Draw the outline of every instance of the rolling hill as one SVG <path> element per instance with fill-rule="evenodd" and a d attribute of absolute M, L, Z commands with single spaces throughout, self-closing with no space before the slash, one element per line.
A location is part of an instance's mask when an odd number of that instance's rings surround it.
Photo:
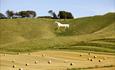
<path fill-rule="evenodd" d="M 26 18 L 22 19 L 20 18 L 18 19 L 0 19 L 0 52 L 28 52 L 42 50 L 69 50 L 80 51 L 78 50 L 87 51 L 91 51 L 106 52 L 115 53 L 115 13 L 110 13 L 100 16 L 87 17 L 75 19 L 64 19 L 66 20 L 60 19 L 39 19 Z M 56 24 L 53 23 L 56 21 L 58 21 L 62 23 L 69 23 L 71 28 L 64 30 L 64 28 L 60 28 L 58 31 Z"/>

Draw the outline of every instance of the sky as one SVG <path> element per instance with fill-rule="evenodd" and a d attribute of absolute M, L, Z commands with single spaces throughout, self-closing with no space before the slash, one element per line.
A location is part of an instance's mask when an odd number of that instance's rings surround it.
<path fill-rule="evenodd" d="M 8 10 L 11 10 L 15 12 L 18 12 L 24 10 L 31 10 L 36 11 L 38 17 L 39 16 L 49 16 L 50 14 L 48 12 L 49 10 L 53 10 L 57 15 L 59 11 L 67 11 L 72 13 L 74 17 L 84 17 L 97 15 L 101 15 L 105 14 L 109 12 L 115 12 L 115 0 L 0 0 L 0 12 L 4 14 L 6 14 L 4 13 Z"/>

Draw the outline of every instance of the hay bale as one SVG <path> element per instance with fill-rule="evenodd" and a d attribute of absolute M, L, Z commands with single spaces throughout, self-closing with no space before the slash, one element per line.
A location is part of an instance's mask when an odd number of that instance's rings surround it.
<path fill-rule="evenodd" d="M 79 55 L 82 56 L 82 54 Z"/>
<path fill-rule="evenodd" d="M 88 58 L 88 60 L 91 60 L 91 58 Z"/>
<path fill-rule="evenodd" d="M 15 65 L 11 66 L 14 68 L 17 66 Z"/>
<path fill-rule="evenodd" d="M 46 54 L 42 54 L 42 57 L 46 56 L 44 55 Z"/>
<path fill-rule="evenodd" d="M 101 58 L 100 60 L 97 61 L 102 62 Z"/>
<path fill-rule="evenodd" d="M 19 70 L 23 70 L 23 68 L 19 68 Z"/>
<path fill-rule="evenodd" d="M 33 62 L 36 64 L 39 62 L 37 61 Z"/>
<path fill-rule="evenodd" d="M 93 59 L 90 59 L 90 61 L 93 61 Z"/>
<path fill-rule="evenodd" d="M 52 61 L 50 60 L 49 59 L 48 64 L 51 64 Z"/>
<path fill-rule="evenodd" d="M 25 66 L 29 66 L 28 62 L 27 64 L 26 62 Z"/>
<path fill-rule="evenodd" d="M 70 63 L 71 67 L 73 64 L 74 63 Z"/>
<path fill-rule="evenodd" d="M 94 56 L 94 58 L 97 58 L 97 56 Z"/>

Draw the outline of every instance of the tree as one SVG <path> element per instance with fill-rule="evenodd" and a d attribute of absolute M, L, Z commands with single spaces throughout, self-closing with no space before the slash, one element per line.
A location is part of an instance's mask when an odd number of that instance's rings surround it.
<path fill-rule="evenodd" d="M 21 11 L 20 10 L 19 15 L 23 17 L 21 18 L 27 17 L 31 17 L 32 18 L 36 16 L 36 12 L 35 11 L 31 11 L 27 10 L 29 11 Z"/>
<path fill-rule="evenodd" d="M 15 12 L 13 16 L 13 18 L 21 18 L 20 14 L 18 13 L 20 12 Z"/>
<path fill-rule="evenodd" d="M 47 12 L 53 16 L 52 14 L 53 12 L 54 11 L 50 10 Z"/>
<path fill-rule="evenodd" d="M 15 14 L 16 16 L 20 16 L 19 12 L 16 12 Z"/>
<path fill-rule="evenodd" d="M 22 18 L 27 17 L 29 16 L 27 14 L 26 11 L 20 11 L 19 14 Z"/>
<path fill-rule="evenodd" d="M 32 17 L 36 17 L 36 12 L 34 11 L 25 11 L 29 14 L 27 15 L 32 18 Z"/>
<path fill-rule="evenodd" d="M 74 18 L 71 12 L 63 11 L 59 11 L 58 17 L 61 19 L 73 19 Z"/>
<path fill-rule="evenodd" d="M 65 11 L 59 11 L 58 17 L 61 19 L 66 19 L 67 17 L 67 15 Z"/>
<path fill-rule="evenodd" d="M 7 17 L 12 19 L 13 15 L 14 15 L 13 11 L 8 10 L 6 11 Z"/>
<path fill-rule="evenodd" d="M 71 12 L 68 12 L 67 15 L 67 19 L 73 19 L 73 16 Z"/>
<path fill-rule="evenodd" d="M 5 19 L 6 17 L 4 14 L 0 13 L 0 19 Z"/>
<path fill-rule="evenodd" d="M 54 19 L 57 19 L 58 18 L 56 14 L 54 14 L 56 13 L 52 11 L 54 10 L 49 10 L 48 13 L 51 14 Z"/>

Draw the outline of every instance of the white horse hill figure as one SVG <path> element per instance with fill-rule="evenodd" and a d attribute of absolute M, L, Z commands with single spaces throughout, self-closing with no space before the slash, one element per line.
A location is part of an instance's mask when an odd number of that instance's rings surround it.
<path fill-rule="evenodd" d="M 66 28 L 64 29 L 69 28 L 69 24 L 62 24 L 59 22 L 55 21 L 55 24 L 56 22 L 58 26 L 58 30 L 60 27 L 64 27 Z"/>

